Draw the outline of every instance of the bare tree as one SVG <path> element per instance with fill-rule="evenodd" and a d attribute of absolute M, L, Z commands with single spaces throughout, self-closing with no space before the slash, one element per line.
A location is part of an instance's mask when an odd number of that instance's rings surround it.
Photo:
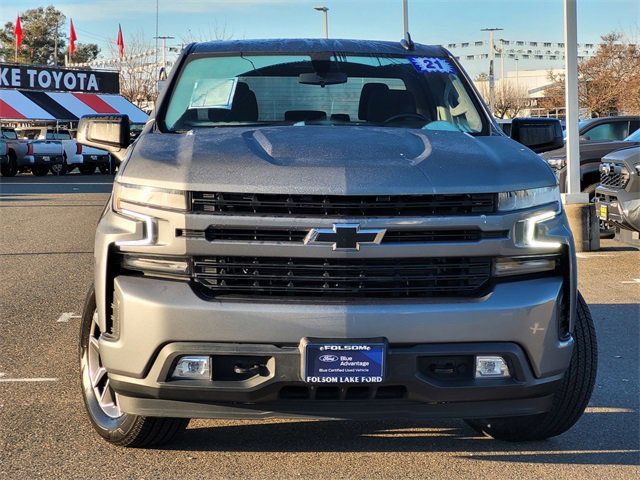
<path fill-rule="evenodd" d="M 141 33 L 132 37 L 127 38 L 125 42 L 125 54 L 122 60 L 113 62 L 115 68 L 120 72 L 120 91 L 123 96 L 144 110 L 150 109 L 157 95 L 157 66 L 155 62 L 154 46 L 145 40 Z M 119 53 L 115 41 L 109 43 L 110 49 L 110 56 L 114 59 L 119 59 Z"/>
<path fill-rule="evenodd" d="M 526 88 L 518 86 L 513 80 L 506 78 L 498 81 L 495 88 L 494 93 L 495 109 L 493 113 L 497 118 L 514 118 L 524 109 L 527 103 L 528 92 Z M 475 82 L 481 94 L 487 102 L 489 98 L 489 82 L 486 74 L 480 74 L 476 78 Z"/>
<path fill-rule="evenodd" d="M 233 38 L 233 33 L 229 30 L 226 22 L 220 23 L 216 21 L 214 23 L 208 25 L 207 29 L 201 29 L 194 33 L 191 29 L 188 29 L 187 33 L 179 37 L 184 44 L 195 42 L 203 42 L 215 40 L 229 40 Z"/>
<path fill-rule="evenodd" d="M 615 113 L 640 114 L 640 45 L 630 41 L 617 33 L 612 33 L 602 37 L 602 41 L 595 55 L 581 62 L 579 66 L 578 90 L 580 107 L 586 109 L 592 117 L 606 116 Z M 545 90 L 545 98 L 539 103 L 542 108 L 553 108 L 564 104 L 564 74 L 554 74 L 550 71 L 549 78 L 551 85 Z"/>

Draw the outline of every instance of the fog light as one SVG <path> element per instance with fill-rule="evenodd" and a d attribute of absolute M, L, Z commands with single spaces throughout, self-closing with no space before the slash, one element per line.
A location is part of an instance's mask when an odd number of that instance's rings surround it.
<path fill-rule="evenodd" d="M 503 357 L 497 356 L 477 356 L 476 359 L 475 378 L 497 377 L 510 377 L 509 369 Z"/>
<path fill-rule="evenodd" d="M 172 378 L 177 379 L 196 379 L 200 380 L 205 379 L 210 379 L 211 373 L 210 357 L 206 356 L 185 356 L 180 357 L 173 372 Z"/>

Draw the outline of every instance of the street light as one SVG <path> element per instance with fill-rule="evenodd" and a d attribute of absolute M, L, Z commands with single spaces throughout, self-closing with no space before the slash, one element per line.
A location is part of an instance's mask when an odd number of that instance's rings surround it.
<path fill-rule="evenodd" d="M 324 19 L 323 28 L 324 34 L 324 38 L 328 38 L 328 13 L 329 9 L 325 6 L 318 6 L 313 8 L 317 11 L 323 12 Z"/>
<path fill-rule="evenodd" d="M 489 106 L 492 113 L 494 112 L 495 108 L 495 91 L 494 62 L 495 56 L 494 33 L 498 31 L 504 30 L 501 28 L 485 28 L 480 30 L 489 32 L 489 60 L 490 58 L 489 67 Z"/>

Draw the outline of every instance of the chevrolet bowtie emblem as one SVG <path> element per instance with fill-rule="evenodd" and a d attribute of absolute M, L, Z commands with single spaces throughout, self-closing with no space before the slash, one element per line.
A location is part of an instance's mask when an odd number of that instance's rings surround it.
<path fill-rule="evenodd" d="M 332 245 L 333 250 L 337 250 L 352 249 L 359 250 L 361 244 L 379 244 L 381 241 L 386 231 L 385 229 L 360 229 L 359 224 L 334 224 L 332 229 L 326 228 L 315 228 L 309 231 L 304 240 L 304 244 L 321 244 Z"/>

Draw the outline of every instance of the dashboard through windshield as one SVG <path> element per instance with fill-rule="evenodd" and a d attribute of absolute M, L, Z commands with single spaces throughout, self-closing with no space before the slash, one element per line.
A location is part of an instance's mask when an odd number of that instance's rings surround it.
<path fill-rule="evenodd" d="M 464 78 L 450 59 L 443 57 L 430 57 L 324 54 L 260 55 L 195 56 L 187 61 L 176 83 L 161 123 L 167 131 L 186 131 L 194 128 L 254 125 L 314 125 L 365 126 L 370 125 L 456 131 L 477 134 L 487 133 L 487 121 Z"/>

